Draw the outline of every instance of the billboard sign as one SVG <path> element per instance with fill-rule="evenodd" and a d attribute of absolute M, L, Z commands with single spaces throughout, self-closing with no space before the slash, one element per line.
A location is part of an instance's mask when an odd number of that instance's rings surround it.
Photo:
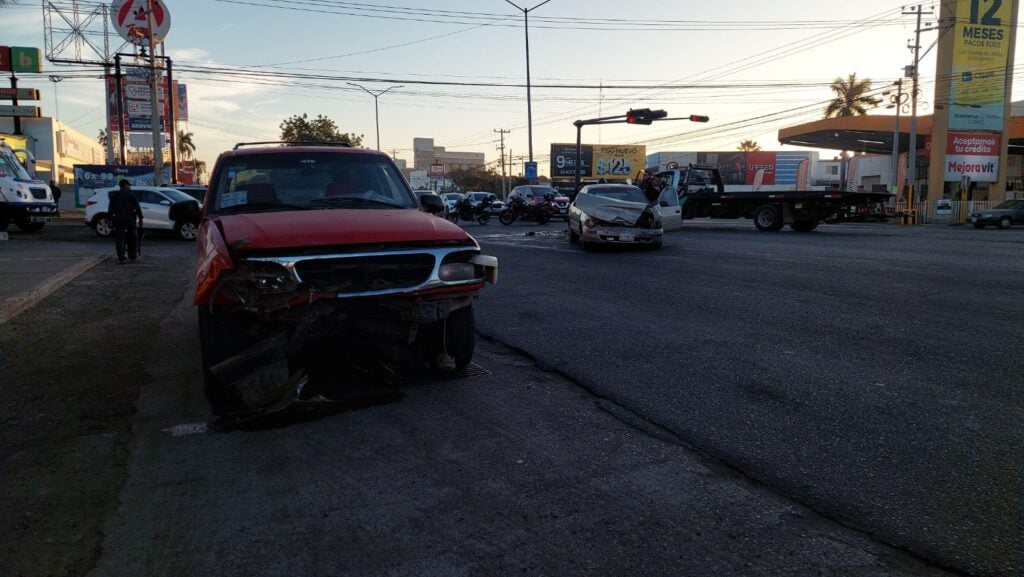
<path fill-rule="evenodd" d="M 996 133 L 948 132 L 947 139 L 944 180 L 958 182 L 964 177 L 968 177 L 974 182 L 997 182 L 1001 144 L 1001 135 Z"/>
<path fill-rule="evenodd" d="M 642 145 L 581 145 L 580 174 L 581 179 L 625 180 L 632 178 L 646 166 L 646 147 Z M 569 143 L 552 143 L 551 148 L 551 178 L 574 178 L 576 173 L 576 145 Z"/>
<path fill-rule="evenodd" d="M 1012 5 L 1015 0 L 963 0 L 956 3 L 956 17 L 954 28 L 950 96 L 948 106 L 949 130 L 981 130 L 1002 131 L 1004 122 L 1004 103 L 1007 65 L 1012 35 Z"/>
<path fill-rule="evenodd" d="M 92 196 L 98 189 L 116 187 L 118 182 L 122 179 L 126 179 L 134 186 L 152 186 L 154 182 L 154 172 L 152 166 L 117 165 L 74 165 L 74 191 L 76 207 L 84 208 L 86 200 Z M 170 182 L 170 166 L 164 166 L 162 182 Z"/>
<path fill-rule="evenodd" d="M 147 44 L 150 37 L 148 6 L 152 5 L 152 13 L 154 28 L 152 36 L 155 43 L 161 43 L 169 31 L 170 23 L 170 14 L 161 0 L 112 0 L 110 11 L 111 22 L 119 34 L 126 40 L 134 44 Z"/>
<path fill-rule="evenodd" d="M 428 175 L 431 177 L 443 177 L 445 173 L 444 166 L 442 163 L 436 162 L 429 166 Z"/>

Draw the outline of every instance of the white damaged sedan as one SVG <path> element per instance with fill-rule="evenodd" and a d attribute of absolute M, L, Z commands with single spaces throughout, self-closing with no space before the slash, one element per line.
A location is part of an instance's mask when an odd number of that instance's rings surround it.
<path fill-rule="evenodd" d="M 661 216 L 657 204 L 650 202 L 638 186 L 622 184 L 597 184 L 583 187 L 569 207 L 568 226 L 568 238 L 572 244 L 580 243 L 584 248 L 592 244 L 639 244 L 656 248 L 662 246 L 663 232 Z"/>

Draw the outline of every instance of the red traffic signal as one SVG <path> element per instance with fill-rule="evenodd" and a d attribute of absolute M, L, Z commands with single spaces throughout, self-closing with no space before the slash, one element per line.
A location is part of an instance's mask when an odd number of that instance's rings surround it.
<path fill-rule="evenodd" d="M 705 115 L 690 115 L 688 119 L 692 122 L 707 122 L 709 121 L 709 117 Z"/>
<path fill-rule="evenodd" d="M 649 125 L 655 120 L 661 119 L 667 117 L 667 112 L 663 110 L 652 110 L 648 108 L 642 109 L 632 109 L 627 112 L 626 118 L 626 122 L 632 124 L 638 124 Z"/>

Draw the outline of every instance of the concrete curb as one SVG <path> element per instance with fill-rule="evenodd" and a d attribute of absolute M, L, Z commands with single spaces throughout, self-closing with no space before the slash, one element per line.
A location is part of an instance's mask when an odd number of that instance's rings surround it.
<path fill-rule="evenodd" d="M 0 306 L 0 324 L 7 322 L 20 313 L 28 309 L 72 280 L 90 269 L 104 260 L 107 256 L 98 254 L 83 259 L 59 273 L 55 274 L 36 286 L 20 295 L 8 298 Z"/>

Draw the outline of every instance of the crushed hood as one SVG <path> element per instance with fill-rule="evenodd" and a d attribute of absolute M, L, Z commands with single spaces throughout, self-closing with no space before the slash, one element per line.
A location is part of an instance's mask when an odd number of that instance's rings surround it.
<path fill-rule="evenodd" d="M 444 241 L 463 241 L 469 238 L 465 231 L 449 221 L 418 210 L 410 209 L 330 209 L 320 210 L 276 212 L 223 215 L 217 217 L 223 230 L 225 243 L 233 250 L 243 251 L 297 247 L 336 246 L 354 244 L 433 242 Z"/>
<path fill-rule="evenodd" d="M 590 217 L 604 222 L 626 226 L 635 226 L 644 212 L 651 205 L 644 203 L 639 203 L 613 200 L 595 195 L 580 195 L 576 201 L 576 206 Z"/>

